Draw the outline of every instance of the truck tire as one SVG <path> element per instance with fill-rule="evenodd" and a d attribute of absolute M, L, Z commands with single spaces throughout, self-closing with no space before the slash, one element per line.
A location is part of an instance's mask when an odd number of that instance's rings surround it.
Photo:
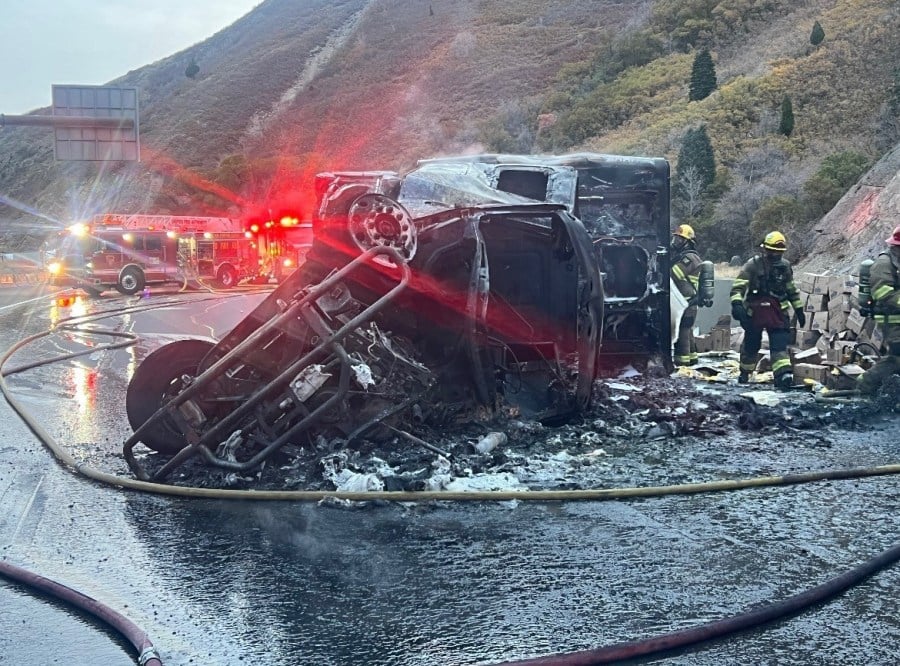
<path fill-rule="evenodd" d="M 238 281 L 238 277 L 237 272 L 234 267 L 229 264 L 224 264 L 217 270 L 216 281 L 218 286 L 224 289 L 229 289 L 235 287 Z"/>
<path fill-rule="evenodd" d="M 145 278 L 143 272 L 138 268 L 134 266 L 127 266 L 120 274 L 116 286 L 117 291 L 125 295 L 132 295 L 142 290 L 145 285 Z"/>
<path fill-rule="evenodd" d="M 186 375 L 192 377 L 196 375 L 201 361 L 213 347 L 213 343 L 203 340 L 191 339 L 172 342 L 154 351 L 139 364 L 127 388 L 126 395 L 126 413 L 132 429 L 137 430 L 166 402 L 185 388 L 182 377 Z M 149 448 L 160 453 L 175 454 L 187 445 L 187 440 L 175 422 L 165 416 L 142 433 L 140 440 Z"/>

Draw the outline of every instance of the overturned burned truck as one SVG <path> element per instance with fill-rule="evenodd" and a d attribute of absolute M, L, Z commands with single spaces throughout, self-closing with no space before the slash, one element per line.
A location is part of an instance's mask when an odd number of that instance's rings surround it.
<path fill-rule="evenodd" d="M 305 262 L 216 344 L 203 340 L 177 340 L 150 353 L 138 367 L 127 389 L 126 411 L 134 433 L 123 445 L 126 459 L 138 478 L 159 481 L 194 456 L 224 470 L 249 471 L 289 444 L 304 447 L 323 437 L 346 445 L 400 435 L 414 441 L 431 429 L 445 430 L 456 423 L 514 414 L 546 423 L 561 423 L 589 406 L 593 381 L 602 369 L 655 360 L 669 366 L 668 163 L 659 159 L 580 154 L 555 157 L 492 155 L 426 160 L 404 176 L 393 172 L 324 173 L 318 176 L 313 246 Z M 138 442 L 172 458 L 149 473 L 133 451 Z"/>

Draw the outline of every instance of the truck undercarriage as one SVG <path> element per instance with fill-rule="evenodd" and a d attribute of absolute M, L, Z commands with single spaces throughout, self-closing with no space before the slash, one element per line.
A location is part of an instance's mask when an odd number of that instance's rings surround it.
<path fill-rule="evenodd" d="M 323 437 L 349 447 L 360 440 L 380 440 L 400 436 L 417 442 L 416 431 L 515 415 L 549 424 L 563 423 L 589 406 L 593 381 L 607 358 L 658 356 L 656 328 L 668 320 L 668 310 L 651 307 L 658 291 L 650 280 L 664 262 L 643 248 L 631 232 L 626 238 L 591 231 L 575 214 L 577 171 L 569 165 L 520 165 L 523 179 L 507 173 L 504 190 L 485 177 L 486 163 L 427 165 L 403 178 L 391 172 L 328 173 L 318 176 L 314 242 L 305 262 L 216 344 L 201 339 L 176 341 L 153 351 L 138 367 L 127 389 L 126 408 L 134 433 L 123 446 L 126 459 L 138 478 L 160 482 L 193 457 L 224 470 L 251 471 L 288 445 L 307 448 Z M 564 183 L 558 190 L 570 198 L 513 192 L 519 181 Z M 151 474 L 133 451 L 138 442 L 172 458 Z M 629 205 L 647 195 L 643 190 L 631 198 Z M 653 234 L 653 251 L 662 239 Z"/>

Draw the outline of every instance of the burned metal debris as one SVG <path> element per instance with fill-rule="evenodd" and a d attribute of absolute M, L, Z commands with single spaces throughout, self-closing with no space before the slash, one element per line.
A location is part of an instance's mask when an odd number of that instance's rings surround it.
<path fill-rule="evenodd" d="M 590 407 L 594 382 L 602 370 L 627 364 L 669 366 L 668 167 L 664 160 L 584 154 L 549 158 L 494 155 L 425 161 L 405 176 L 390 172 L 329 173 L 318 176 L 313 246 L 305 262 L 217 344 L 201 340 L 180 340 L 155 350 L 139 365 L 127 389 L 126 408 L 134 433 L 123 446 L 126 459 L 137 477 L 159 482 L 190 461 L 241 475 L 258 469 L 275 454 L 323 449 L 356 450 L 391 439 L 410 447 L 436 448 L 416 433 L 452 430 L 501 418 L 555 425 L 576 419 Z M 133 452 L 139 443 L 172 458 L 151 472 Z"/>
<path fill-rule="evenodd" d="M 658 376 L 653 373 L 597 380 L 589 407 L 569 422 L 556 427 L 545 427 L 540 422 L 516 416 L 499 416 L 490 421 L 469 421 L 449 430 L 422 424 L 419 433 L 445 452 L 441 455 L 420 446 L 412 446 L 400 436 L 380 440 L 360 439 L 346 446 L 342 437 L 329 438 L 321 435 L 304 447 L 286 445 L 277 456 L 255 469 L 242 472 L 211 468 L 198 457 L 186 462 L 172 475 L 177 483 L 206 487 L 363 491 L 475 490 L 540 488 L 557 490 L 595 488 L 599 486 L 642 486 L 708 480 L 709 470 L 726 463 L 737 474 L 758 475 L 769 469 L 774 451 L 794 450 L 798 458 L 819 456 L 820 449 L 830 448 L 843 437 L 835 428 L 867 430 L 871 422 L 857 417 L 852 406 L 817 404 L 808 393 L 771 393 L 784 399 L 774 406 L 756 404 L 741 387 L 731 384 L 709 384 L 676 376 Z M 166 461 L 164 456 L 148 456 L 142 461 L 155 472 Z M 698 448 L 697 439 L 709 442 Z"/>

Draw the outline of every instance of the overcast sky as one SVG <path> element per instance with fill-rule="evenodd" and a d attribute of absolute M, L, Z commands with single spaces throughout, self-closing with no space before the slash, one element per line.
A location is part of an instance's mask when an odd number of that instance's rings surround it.
<path fill-rule="evenodd" d="M 260 4 L 260 0 L 0 0 L 0 114 L 15 115 L 51 105 L 51 84 L 102 85 L 130 71 L 178 52 L 209 37 L 234 22 Z"/>

